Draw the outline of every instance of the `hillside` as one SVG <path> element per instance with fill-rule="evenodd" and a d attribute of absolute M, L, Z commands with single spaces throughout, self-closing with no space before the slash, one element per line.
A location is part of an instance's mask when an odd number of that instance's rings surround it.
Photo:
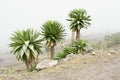
<path fill-rule="evenodd" d="M 9 67 L 1 67 L 0 70 L 0 80 L 119 80 L 120 76 L 120 53 L 119 49 L 116 54 L 115 52 L 114 54 L 108 52 L 112 50 L 98 50 L 95 55 L 91 54 L 81 55 L 79 54 L 72 57 L 72 59 L 67 62 L 63 62 L 63 61 L 58 65 L 54 67 L 46 69 L 40 70 L 41 71 L 27 72 L 25 70 L 25 66 L 20 64 Z M 114 51 L 113 48 L 112 51 Z"/>

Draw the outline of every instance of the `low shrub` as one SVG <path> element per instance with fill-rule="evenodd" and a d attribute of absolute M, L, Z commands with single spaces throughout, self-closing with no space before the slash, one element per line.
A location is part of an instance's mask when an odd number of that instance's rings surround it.
<path fill-rule="evenodd" d="M 73 46 L 69 46 L 65 48 L 64 48 L 62 52 L 59 52 L 56 58 L 58 60 L 59 60 L 66 57 L 67 55 L 72 53 L 75 54 L 76 52 L 75 48 L 71 47 Z"/>
<path fill-rule="evenodd" d="M 66 57 L 67 55 L 73 53 L 74 54 L 78 54 L 83 52 L 84 51 L 85 51 L 86 46 L 87 48 L 87 42 L 84 40 L 79 40 L 75 41 L 73 46 L 71 46 L 71 45 L 63 49 L 63 51 L 59 53 L 58 54 L 56 58 L 58 60 L 59 60 Z"/>
<path fill-rule="evenodd" d="M 83 50 L 84 52 L 87 46 L 87 42 L 84 40 L 76 40 L 74 43 L 73 47 L 75 48 L 77 54 L 81 53 L 82 55 L 83 52 Z"/>

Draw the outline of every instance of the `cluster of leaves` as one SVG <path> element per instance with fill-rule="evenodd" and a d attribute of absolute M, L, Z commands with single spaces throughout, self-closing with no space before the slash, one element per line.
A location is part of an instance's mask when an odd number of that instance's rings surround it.
<path fill-rule="evenodd" d="M 56 21 L 52 21 L 51 20 L 47 21 L 46 23 L 44 23 L 42 28 L 40 29 L 42 29 L 41 34 L 43 37 L 43 39 L 47 41 L 46 44 L 46 46 L 55 46 L 57 42 L 63 40 L 65 35 L 64 31 L 65 33 L 65 31 L 64 27 L 58 22 Z"/>
<path fill-rule="evenodd" d="M 70 12 L 68 15 L 69 15 L 69 19 L 66 20 L 69 21 L 70 21 L 70 30 L 73 30 L 71 31 L 76 32 L 76 39 L 78 39 L 79 41 L 80 37 L 80 31 L 82 28 L 86 28 L 87 30 L 87 28 L 91 23 L 90 24 L 91 19 L 89 18 L 92 16 L 88 15 L 87 14 L 86 10 L 82 9 L 74 9 L 71 11 Z"/>
<path fill-rule="evenodd" d="M 59 42 L 63 40 L 65 35 L 65 30 L 64 28 L 59 22 L 50 20 L 46 22 L 45 22 L 41 28 L 42 29 L 41 33 L 38 32 L 33 30 L 33 29 L 20 30 L 13 33 L 13 36 L 11 38 L 12 44 L 11 42 L 10 47 L 12 47 L 12 53 L 16 56 L 17 60 L 21 60 L 21 61 L 25 62 L 26 66 L 28 70 L 32 69 L 33 71 L 33 69 L 36 65 L 38 60 L 37 61 L 38 57 L 38 56 L 41 51 L 40 48 L 41 50 L 41 43 L 43 40 L 46 41 L 46 45 L 47 47 L 51 47 L 51 53 L 50 58 L 53 59 L 54 59 L 54 46 L 56 46 L 57 42 Z M 44 36 L 42 37 L 44 38 L 40 39 L 40 35 Z"/>
<path fill-rule="evenodd" d="M 90 22 L 91 20 L 89 14 L 88 16 L 86 10 L 82 9 L 73 9 L 72 12 L 71 10 L 69 14 L 68 14 L 70 18 L 71 19 L 66 19 L 71 22 L 70 26 L 70 30 L 71 29 L 74 31 L 78 30 L 82 28 L 87 28 L 90 24 L 89 20 Z"/>
<path fill-rule="evenodd" d="M 37 60 L 36 60 L 38 56 L 41 51 L 40 49 L 41 47 L 41 41 L 42 41 L 39 37 L 40 33 L 31 29 L 26 29 L 28 30 L 24 30 L 15 32 L 11 38 L 12 42 L 10 45 L 10 47 L 14 48 L 12 49 L 12 53 L 17 56 L 16 57 L 17 59 L 22 61 L 25 62 L 26 66 L 28 69 L 33 67 L 32 65 L 36 63 Z M 76 40 L 78 40 L 79 41 L 75 41 L 73 46 L 68 47 L 63 50 L 57 57 L 60 58 L 64 58 L 69 54 L 73 53 L 74 54 L 82 53 L 87 45 L 87 43 L 83 40 L 79 40 L 80 38 L 80 29 L 85 28 L 86 28 L 90 25 L 90 21 L 91 21 L 89 14 L 88 16 L 86 10 L 82 9 L 73 9 L 69 14 L 69 18 L 71 19 L 66 19 L 71 22 L 70 27 L 70 28 L 72 31 L 76 31 Z M 52 59 L 54 59 L 54 48 L 58 42 L 62 41 L 64 38 L 65 34 L 65 30 L 63 26 L 58 22 L 57 21 L 53 21 L 49 20 L 42 25 L 41 30 L 41 35 L 43 36 L 43 40 L 46 41 L 46 46 L 51 48 L 50 57 Z"/>
<path fill-rule="evenodd" d="M 75 41 L 73 46 L 69 46 L 65 48 L 64 49 L 62 52 L 58 53 L 57 57 L 55 58 L 59 60 L 66 57 L 67 55 L 72 53 L 75 54 L 79 54 L 79 53 L 83 54 L 83 50 L 84 52 L 86 47 L 87 47 L 87 42 L 84 40 L 77 40 Z"/>
<path fill-rule="evenodd" d="M 75 48 L 71 47 L 73 46 L 69 46 L 65 48 L 64 48 L 62 52 L 59 52 L 56 58 L 58 60 L 59 60 L 66 57 L 67 55 L 72 53 L 75 54 L 76 54 L 76 52 Z"/>
<path fill-rule="evenodd" d="M 106 35 L 104 39 L 105 39 L 106 45 L 108 48 L 118 44 L 120 44 L 120 32 L 116 33 L 110 35 Z"/>
<path fill-rule="evenodd" d="M 73 47 L 74 47 L 77 53 L 83 53 L 81 52 L 85 51 L 85 49 L 87 46 L 87 42 L 84 40 L 76 40 L 74 43 Z"/>
<path fill-rule="evenodd" d="M 12 52 L 16 57 L 17 60 L 20 60 L 26 63 L 27 68 L 29 69 L 33 67 L 34 67 L 34 64 L 35 66 L 37 60 L 36 60 L 38 55 L 39 55 L 40 52 L 41 54 L 41 41 L 42 41 L 39 37 L 39 32 L 35 31 L 32 29 L 29 29 L 25 30 L 21 30 L 14 32 L 13 36 L 11 37 L 12 43 L 11 42 L 10 47 L 12 47 Z"/>
<path fill-rule="evenodd" d="M 46 45 L 47 47 L 51 47 L 50 58 L 53 59 L 54 59 L 54 48 L 58 42 L 60 42 L 64 39 L 65 33 L 65 29 L 64 28 L 59 22 L 50 20 L 46 22 L 45 22 L 41 28 L 42 29 L 41 34 L 43 37 L 44 41 L 46 41 Z"/>

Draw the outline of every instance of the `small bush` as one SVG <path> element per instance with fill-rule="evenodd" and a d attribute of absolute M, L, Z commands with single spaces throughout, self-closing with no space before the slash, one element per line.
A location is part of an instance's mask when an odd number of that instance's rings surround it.
<path fill-rule="evenodd" d="M 65 54 L 64 52 L 59 52 L 56 58 L 58 60 L 62 60 L 60 59 L 64 58 L 69 54 Z"/>
<path fill-rule="evenodd" d="M 67 55 L 72 53 L 75 54 L 76 52 L 75 48 L 71 47 L 73 46 L 69 46 L 65 48 L 64 49 L 62 52 L 58 53 L 57 57 L 55 58 L 58 60 L 59 60 L 66 57 Z"/>
<path fill-rule="evenodd" d="M 87 46 L 87 42 L 84 40 L 76 40 L 74 43 L 73 47 L 75 48 L 77 54 L 78 53 L 82 53 L 84 50 L 85 52 L 85 50 Z"/>
<path fill-rule="evenodd" d="M 79 41 L 75 41 L 73 46 L 69 46 L 63 49 L 63 51 L 59 53 L 58 54 L 56 58 L 58 60 L 59 60 L 66 57 L 67 55 L 73 53 L 74 54 L 78 54 L 83 52 L 84 51 L 85 51 L 86 46 L 87 48 L 87 42 L 83 40 L 77 40 Z"/>

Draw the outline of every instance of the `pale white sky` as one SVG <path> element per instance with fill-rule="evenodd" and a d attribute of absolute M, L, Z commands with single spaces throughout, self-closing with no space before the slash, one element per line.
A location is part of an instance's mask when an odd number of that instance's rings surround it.
<path fill-rule="evenodd" d="M 40 29 L 40 26 L 47 20 L 57 20 L 63 24 L 70 33 L 68 26 L 69 24 L 70 23 L 65 20 L 66 18 L 67 20 L 69 11 L 70 11 L 75 8 L 83 8 L 87 10 L 88 14 L 90 14 L 92 19 L 92 25 L 87 30 L 83 29 L 81 33 L 87 35 L 96 33 L 100 33 L 107 32 L 107 33 L 114 32 L 119 32 L 120 30 L 120 9 L 119 10 L 120 4 L 120 0 L 0 0 L 0 39 L 0 53 L 9 50 L 8 45 L 10 40 L 9 39 L 13 31 L 15 31 L 19 29 L 29 28 L 31 27 L 36 29 Z"/>

